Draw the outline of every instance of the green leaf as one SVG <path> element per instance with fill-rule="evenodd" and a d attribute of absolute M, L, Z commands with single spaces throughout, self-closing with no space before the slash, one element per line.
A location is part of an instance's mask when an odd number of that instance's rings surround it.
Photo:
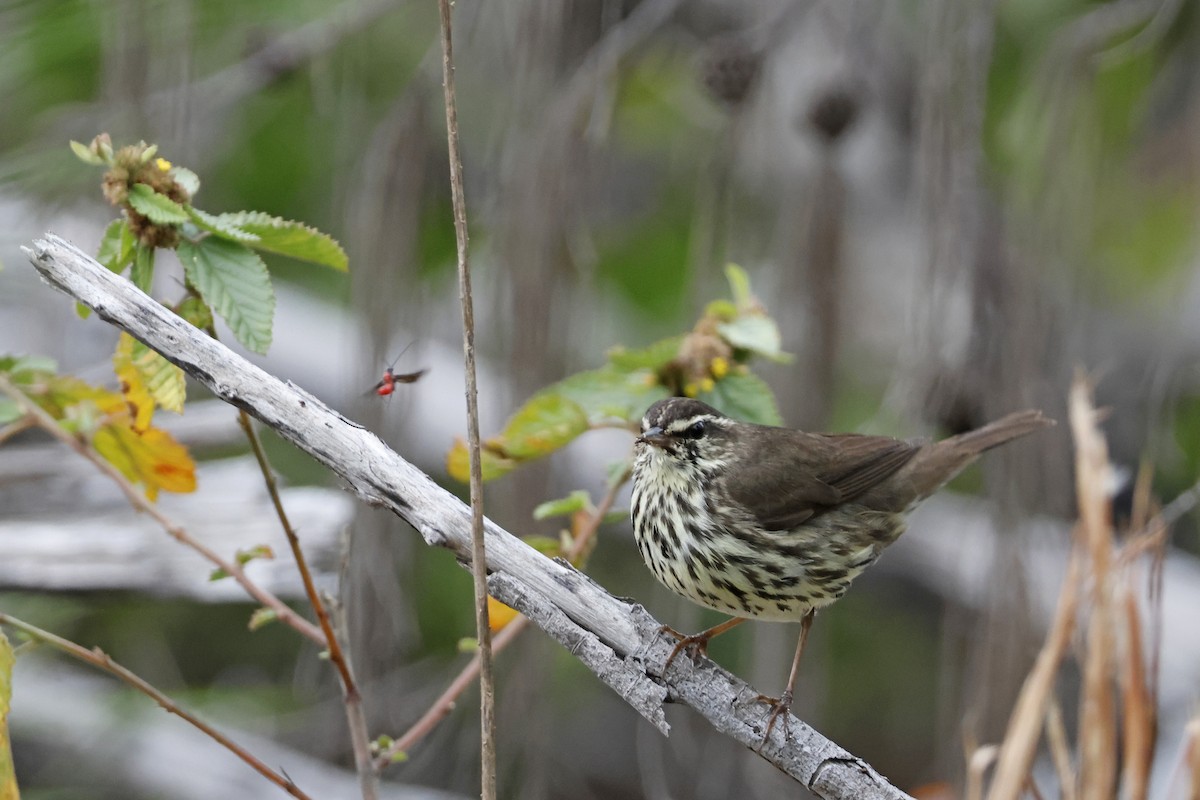
<path fill-rule="evenodd" d="M 218 215 L 216 219 L 222 224 L 260 237 L 250 245 L 256 249 L 275 253 L 300 260 L 319 264 L 343 271 L 348 270 L 348 256 L 334 238 L 302 223 L 271 216 L 262 212 L 238 212 Z"/>
<path fill-rule="evenodd" d="M 244 243 L 258 242 L 261 237 L 238 227 L 231 222 L 224 218 L 231 215 L 213 215 L 191 206 L 186 206 L 187 210 L 193 222 L 200 228 L 223 238 Z"/>
<path fill-rule="evenodd" d="M 91 311 L 89 307 L 78 301 L 75 301 L 74 306 L 76 315 L 81 319 L 86 319 L 90 317 Z"/>
<path fill-rule="evenodd" d="M 18 404 L 13 399 L 6 397 L 0 397 L 0 425 L 6 425 L 23 417 L 24 413 Z"/>
<path fill-rule="evenodd" d="M 563 516 L 568 516 L 578 511 L 590 508 L 591 504 L 590 494 L 584 490 L 574 490 L 567 497 L 544 502 L 537 506 L 532 513 L 535 520 L 541 520 L 552 517 Z"/>
<path fill-rule="evenodd" d="M 275 299 L 267 270 L 260 257 L 242 244 L 211 236 L 197 242 L 183 241 L 177 250 L 187 278 L 211 309 L 222 317 L 241 343 L 255 352 L 265 353 L 271 341 Z"/>
<path fill-rule="evenodd" d="M 533 548 L 540 553 L 550 558 L 554 558 L 560 556 L 563 551 L 562 542 L 558 539 L 546 536 L 535 536 L 522 537 L 523 542 Z"/>
<path fill-rule="evenodd" d="M 230 573 L 222 567 L 218 567 L 213 569 L 210 573 L 208 578 L 209 582 L 215 582 L 230 577 Z"/>
<path fill-rule="evenodd" d="M 647 408 L 654 402 L 667 396 L 669 391 L 659 383 L 651 370 L 623 371 L 610 365 L 599 369 L 575 374 L 552 386 L 551 389 L 576 402 L 586 414 L 591 427 L 616 424 L 636 425 Z"/>
<path fill-rule="evenodd" d="M 275 557 L 272 549 L 268 545 L 260 544 L 251 548 L 242 550 L 238 550 L 235 557 L 238 564 L 243 566 L 252 561 L 258 559 L 271 560 Z"/>
<path fill-rule="evenodd" d="M 752 293 L 748 273 L 735 263 L 728 263 L 725 268 L 726 277 L 730 284 L 733 300 L 738 309 L 742 310 L 755 305 L 755 299 Z"/>
<path fill-rule="evenodd" d="M 135 238 L 127 222 L 123 217 L 112 221 L 106 228 L 98 248 L 96 260 L 112 272 L 120 274 L 128 265 L 134 257 Z"/>
<path fill-rule="evenodd" d="M 719 324 L 717 328 L 721 336 L 733 347 L 743 349 L 778 362 L 786 363 L 793 359 L 791 355 L 781 350 L 781 336 L 777 325 L 774 320 L 765 315 L 751 312 L 741 315 L 731 322 Z"/>
<path fill-rule="evenodd" d="M 620 370 L 630 372 L 641 369 L 659 370 L 678 355 L 679 349 L 684 337 L 679 335 L 661 340 L 641 349 L 629 350 L 618 346 L 609 351 L 608 358 L 610 364 Z"/>
<path fill-rule="evenodd" d="M 186 191 L 189 197 L 194 197 L 198 192 L 200 188 L 200 181 L 196 173 L 189 169 L 179 166 L 175 166 L 168 172 L 175 182 Z"/>
<path fill-rule="evenodd" d="M 138 242 L 135 247 L 134 261 L 130 276 L 131 281 L 141 290 L 148 294 L 152 289 L 155 258 L 155 249 Z"/>
<path fill-rule="evenodd" d="M 497 450 L 510 458 L 523 460 L 546 455 L 570 442 L 588 429 L 588 418 L 577 403 L 551 390 L 534 396 L 511 418 L 499 436 L 488 441 L 489 449 Z"/>
<path fill-rule="evenodd" d="M 461 653 L 473 653 L 477 652 L 479 646 L 478 641 L 475 637 L 461 637 L 457 643 L 457 650 Z"/>
<path fill-rule="evenodd" d="M 696 398 L 713 406 L 723 413 L 740 420 L 767 425 L 781 425 L 782 421 L 777 408 L 773 394 L 767 384 L 760 378 L 750 373 L 730 375 L 716 382 L 712 391 L 702 393 Z"/>
<path fill-rule="evenodd" d="M 42 378 L 51 376 L 57 372 L 58 366 L 54 359 L 44 356 L 6 356 L 0 358 L 0 371 L 11 375 L 16 384 L 27 384 L 32 379 Z"/>
<path fill-rule="evenodd" d="M 94 152 L 86 145 L 74 140 L 70 140 L 70 148 L 77 158 L 86 164 L 97 166 L 101 166 L 105 163 L 98 153 Z"/>
<path fill-rule="evenodd" d="M 183 319 L 201 330 L 206 330 L 213 325 L 212 311 L 202 299 L 194 296 L 188 296 L 179 305 L 175 312 Z"/>
<path fill-rule="evenodd" d="M 136 183 L 130 189 L 128 200 L 133 208 L 156 224 L 178 224 L 188 221 L 190 217 L 183 206 L 166 196 L 155 192 L 150 186 L 140 183 Z"/>
<path fill-rule="evenodd" d="M 274 609 L 266 607 L 259 607 L 251 616 L 248 622 L 248 630 L 255 631 L 278 619 L 278 614 Z"/>

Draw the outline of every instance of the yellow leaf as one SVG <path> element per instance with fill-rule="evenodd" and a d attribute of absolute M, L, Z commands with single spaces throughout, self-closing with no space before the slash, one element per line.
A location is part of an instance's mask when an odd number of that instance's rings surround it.
<path fill-rule="evenodd" d="M 484 444 L 481 448 L 481 463 L 482 479 L 486 482 L 505 475 L 517 466 L 517 462 L 491 450 Z M 463 483 L 469 482 L 469 453 L 465 442 L 457 438 L 447 456 L 447 470 L 450 476 Z"/>
<path fill-rule="evenodd" d="M 488 595 L 489 628 L 493 633 L 497 633 L 519 616 L 519 612 Z"/>
<path fill-rule="evenodd" d="M 165 431 L 155 428 L 140 432 L 129 426 L 114 422 L 98 428 L 92 443 L 98 452 L 132 482 L 142 484 L 148 498 L 154 502 L 159 490 L 181 493 L 193 492 L 196 486 L 195 465 L 186 449 Z"/>
<path fill-rule="evenodd" d="M 182 370 L 168 361 L 163 356 L 127 334 L 122 332 L 113 360 L 114 369 L 121 382 L 122 391 L 135 419 L 134 425 L 137 430 L 145 430 L 149 427 L 155 404 L 177 413 L 182 413 L 185 397 L 185 384 Z"/>
<path fill-rule="evenodd" d="M 12 668 L 15 660 L 13 650 L 5 635 L 0 630 L 0 800 L 17 800 L 19 793 L 16 780 L 7 725 L 7 719 L 12 691 Z"/>
<path fill-rule="evenodd" d="M 133 345 L 135 341 L 128 333 L 121 333 L 113 359 L 113 368 L 120 382 L 121 390 L 133 419 L 133 428 L 138 431 L 144 431 L 149 428 L 155 407 L 155 401 L 146 384 L 140 371 L 133 361 Z"/>

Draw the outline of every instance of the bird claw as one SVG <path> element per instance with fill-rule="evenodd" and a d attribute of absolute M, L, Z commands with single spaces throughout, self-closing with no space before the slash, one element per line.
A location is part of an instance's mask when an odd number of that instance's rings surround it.
<path fill-rule="evenodd" d="M 664 624 L 660 629 L 660 633 L 664 633 L 676 638 L 677 642 L 665 663 L 662 672 L 665 674 L 681 651 L 689 650 L 694 662 L 697 657 L 707 656 L 707 645 L 711 636 L 707 635 L 707 631 L 691 635 L 683 634 Z"/>
<path fill-rule="evenodd" d="M 759 751 L 766 744 L 777 720 L 782 716 L 784 721 L 784 733 L 785 739 L 789 736 L 788 723 L 790 708 L 793 698 L 792 690 L 786 690 L 779 698 L 775 698 L 759 694 L 757 700 L 771 706 L 766 728 L 758 747 Z"/>

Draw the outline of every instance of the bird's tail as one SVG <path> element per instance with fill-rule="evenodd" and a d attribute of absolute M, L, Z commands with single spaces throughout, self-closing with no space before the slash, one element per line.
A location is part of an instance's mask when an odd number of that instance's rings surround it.
<path fill-rule="evenodd" d="M 1009 414 L 980 428 L 951 437 L 940 443 L 961 451 L 965 454 L 975 455 L 1014 439 L 1028 434 L 1038 429 L 1056 424 L 1054 420 L 1047 417 L 1039 410 L 1030 409 Z"/>
<path fill-rule="evenodd" d="M 918 497 L 927 497 L 969 465 L 984 451 L 1056 423 L 1038 410 L 1027 410 L 1013 413 L 979 428 L 940 441 L 918 453 L 907 470 L 912 487 Z"/>

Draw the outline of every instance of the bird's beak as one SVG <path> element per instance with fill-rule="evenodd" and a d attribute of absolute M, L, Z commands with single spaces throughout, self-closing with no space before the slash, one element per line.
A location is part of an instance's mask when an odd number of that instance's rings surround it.
<path fill-rule="evenodd" d="M 637 442 L 653 445 L 657 447 L 663 448 L 667 447 L 670 441 L 670 437 L 666 435 L 661 427 L 656 426 L 649 429 L 636 439 Z"/>

